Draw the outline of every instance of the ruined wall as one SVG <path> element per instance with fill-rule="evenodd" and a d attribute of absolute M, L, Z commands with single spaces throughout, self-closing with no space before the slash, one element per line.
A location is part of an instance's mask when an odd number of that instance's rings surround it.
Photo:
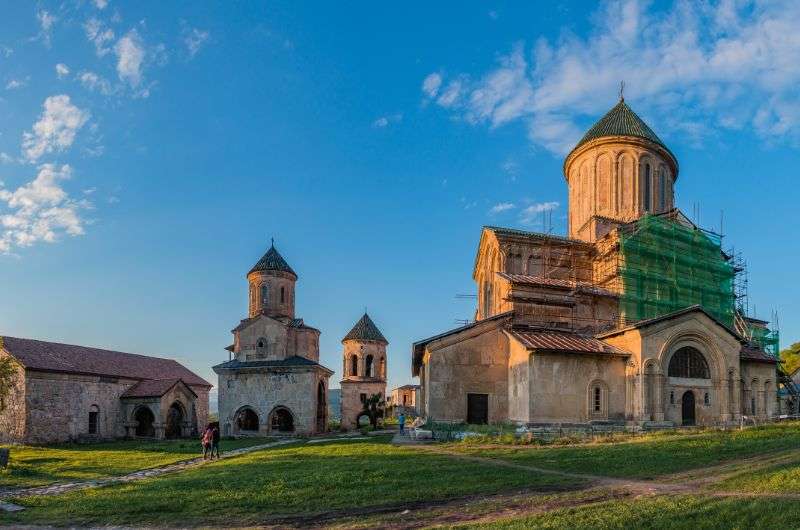
<path fill-rule="evenodd" d="M 5 398 L 5 410 L 0 413 L 0 443 L 18 443 L 24 440 L 26 432 L 26 404 L 25 400 L 26 384 L 25 372 L 22 366 L 14 359 L 9 356 L 4 350 L 0 349 L 0 360 L 7 358 L 11 358 L 16 370 L 12 387 Z"/>

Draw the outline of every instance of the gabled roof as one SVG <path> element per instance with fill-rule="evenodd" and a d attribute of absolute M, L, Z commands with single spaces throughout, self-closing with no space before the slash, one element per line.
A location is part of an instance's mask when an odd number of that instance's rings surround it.
<path fill-rule="evenodd" d="M 283 359 L 266 360 L 242 361 L 235 359 L 222 363 L 212 367 L 215 371 L 220 370 L 242 369 L 253 368 L 282 368 L 305 367 L 318 367 L 333 373 L 331 371 L 317 362 L 301 356 L 291 356 Z"/>
<path fill-rule="evenodd" d="M 555 352 L 591 353 L 627 356 L 631 353 L 606 343 L 594 337 L 573 332 L 550 329 L 512 329 L 508 333 L 521 343 L 529 350 Z"/>
<path fill-rule="evenodd" d="M 743 345 L 740 352 L 740 359 L 748 361 L 759 362 L 772 364 L 776 364 L 780 361 L 757 346 Z"/>
<path fill-rule="evenodd" d="M 166 359 L 89 347 L 72 345 L 6 336 L 2 337 L 4 349 L 21 363 L 26 369 L 55 372 L 82 374 L 126 378 L 143 380 L 148 379 L 182 379 L 187 385 L 213 386 L 173 359 Z"/>
<path fill-rule="evenodd" d="M 633 329 L 637 329 L 646 327 L 693 312 L 701 312 L 716 324 L 722 328 L 739 341 L 744 343 L 744 339 L 734 330 L 720 321 L 713 315 L 707 311 L 700 305 L 695 305 L 656 317 L 639 321 L 628 326 L 602 333 L 597 335 L 598 338 L 603 338 L 620 334 Z"/>
<path fill-rule="evenodd" d="M 349 340 L 368 341 L 381 342 L 388 345 L 388 342 L 366 312 L 364 314 L 354 326 L 345 336 L 342 340 L 342 342 Z"/>
<path fill-rule="evenodd" d="M 602 137 L 623 136 L 641 138 L 653 142 L 665 150 L 675 159 L 673 154 L 655 133 L 625 102 L 623 97 L 619 102 L 588 130 L 572 151 L 576 150 L 584 144 Z"/>
<path fill-rule="evenodd" d="M 270 248 L 254 266 L 248 273 L 256 272 L 273 271 L 285 272 L 294 275 L 297 279 L 297 275 L 280 254 L 275 247 L 273 242 Z"/>
<path fill-rule="evenodd" d="M 181 384 L 196 396 L 193 390 L 184 383 L 182 379 L 143 380 L 126 390 L 121 396 L 121 398 L 133 398 L 156 397 L 162 397 L 176 385 Z"/>

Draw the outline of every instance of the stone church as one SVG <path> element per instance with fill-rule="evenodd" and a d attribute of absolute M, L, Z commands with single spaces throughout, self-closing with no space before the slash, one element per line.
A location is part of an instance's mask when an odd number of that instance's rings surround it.
<path fill-rule="evenodd" d="M 379 395 L 385 402 L 387 365 L 386 347 L 389 343 L 366 312 L 342 340 L 343 348 L 343 378 L 340 383 L 341 387 L 341 426 L 346 429 L 358 427 L 358 415 L 364 408 L 363 404 L 370 396 Z"/>
<path fill-rule="evenodd" d="M 159 439 L 195 436 L 207 424 L 209 383 L 174 360 L 88 347 L 5 336 L 0 338 L 0 358 L 11 358 L 16 371 L 10 393 L 3 399 L 5 407 L 0 414 L 0 443 L 46 443 L 76 441 L 92 441 L 125 437 Z"/>
<path fill-rule="evenodd" d="M 674 207 L 674 186 L 680 170 L 676 156 L 622 99 L 584 135 L 564 161 L 563 172 L 568 188 L 567 236 L 488 226 L 481 231 L 473 272 L 478 300 L 474 323 L 416 342 L 412 348 L 412 374 L 421 378 L 421 411 L 429 420 L 477 423 L 509 421 L 524 424 L 613 422 L 646 425 L 708 425 L 738 422 L 743 415 L 763 419 L 777 414 L 777 334 L 768 329 L 768 322 L 746 317 L 736 279 L 742 270 L 731 255 L 722 250 L 720 235 L 699 228 Z"/>
<path fill-rule="evenodd" d="M 304 319 L 295 317 L 295 286 L 298 276 L 273 245 L 247 274 L 249 289 L 249 315 L 233 329 L 233 343 L 227 348 L 230 353 L 230 360 L 213 367 L 218 376 L 219 421 L 223 435 L 272 434 L 284 433 L 313 434 L 327 430 L 328 417 L 327 396 L 330 377 L 334 372 L 319 364 L 319 330 L 305 324 Z"/>

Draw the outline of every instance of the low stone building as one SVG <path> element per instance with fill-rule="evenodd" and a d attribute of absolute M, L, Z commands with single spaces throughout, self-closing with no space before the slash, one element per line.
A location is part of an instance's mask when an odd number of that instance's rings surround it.
<path fill-rule="evenodd" d="M 359 413 L 363 411 L 365 400 L 374 395 L 379 395 L 385 402 L 386 394 L 386 378 L 387 368 L 386 347 L 389 343 L 366 312 L 342 340 L 343 348 L 343 378 L 341 382 L 341 426 L 346 429 L 351 429 L 358 426 Z"/>
<path fill-rule="evenodd" d="M 121 438 L 172 438 L 194 436 L 207 423 L 209 383 L 174 360 L 88 347 L 11 337 L 0 337 L 0 358 L 11 358 L 17 370 L 13 387 L 5 400 L 6 408 L 0 415 L 0 442 L 25 443 L 44 443 Z"/>
<path fill-rule="evenodd" d="M 219 377 L 219 420 L 223 435 L 269 434 L 285 433 L 312 434 L 326 431 L 328 422 L 327 399 L 329 378 L 334 372 L 319 364 L 319 341 L 320 331 L 305 324 L 302 318 L 295 318 L 295 286 L 298 276 L 273 246 L 267 252 L 246 275 L 249 285 L 249 316 L 232 330 L 234 342 L 227 348 L 231 355 L 231 360 L 212 367 Z"/>
<path fill-rule="evenodd" d="M 389 405 L 392 410 L 392 414 L 396 416 L 400 413 L 418 415 L 420 410 L 418 408 L 420 385 L 403 385 L 392 390 L 388 402 Z"/>
<path fill-rule="evenodd" d="M 414 343 L 412 350 L 412 375 L 421 377 L 421 414 L 434 421 L 481 423 L 510 421 L 523 424 L 615 422 L 648 425 L 736 424 L 743 416 L 767 419 L 778 413 L 777 334 L 769 330 L 766 322 L 747 316 L 740 305 L 735 280 L 743 266 L 721 249 L 721 236 L 700 228 L 674 207 L 674 187 L 678 174 L 678 159 L 622 99 L 594 125 L 568 155 L 563 166 L 569 197 L 567 236 L 490 226 L 481 231 L 473 271 L 478 300 L 474 323 Z"/>

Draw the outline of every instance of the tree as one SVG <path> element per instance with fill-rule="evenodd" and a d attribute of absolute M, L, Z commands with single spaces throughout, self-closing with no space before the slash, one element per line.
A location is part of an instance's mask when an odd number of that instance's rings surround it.
<path fill-rule="evenodd" d="M 11 357 L 0 358 L 0 412 L 3 412 L 6 408 L 6 400 L 14 385 L 17 372 L 17 368 L 15 363 Z M 2 344 L 0 341 L 0 347 Z"/>
<path fill-rule="evenodd" d="M 356 416 L 359 418 L 365 415 L 369 418 L 370 423 L 373 428 L 377 428 L 379 419 L 383 417 L 385 404 L 380 394 L 373 394 L 363 402 L 363 410 Z"/>
<path fill-rule="evenodd" d="M 790 375 L 800 367 L 800 342 L 797 342 L 780 352 L 780 356 L 784 363 L 783 370 Z"/>

